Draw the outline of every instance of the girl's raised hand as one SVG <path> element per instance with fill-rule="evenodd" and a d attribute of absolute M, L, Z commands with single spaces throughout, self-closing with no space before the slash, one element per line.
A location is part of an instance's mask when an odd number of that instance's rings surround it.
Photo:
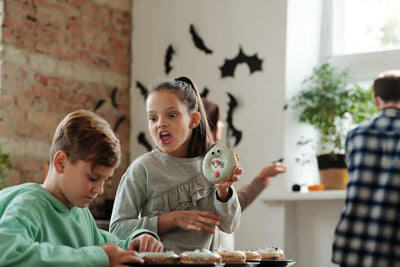
<path fill-rule="evenodd" d="M 235 182 L 239 181 L 239 177 L 243 172 L 242 168 L 240 167 L 238 154 L 236 152 L 237 163 L 236 167 L 229 177 L 225 180 L 217 184 L 216 185 L 218 197 L 218 199 L 224 202 L 228 200 L 230 196 L 229 187 Z"/>

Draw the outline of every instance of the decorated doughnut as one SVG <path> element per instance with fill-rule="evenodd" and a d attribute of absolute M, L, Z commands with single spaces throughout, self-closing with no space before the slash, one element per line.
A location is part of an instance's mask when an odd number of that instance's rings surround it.
<path fill-rule="evenodd" d="M 222 250 L 217 250 L 219 251 L 215 251 L 222 257 L 222 262 L 227 263 L 245 263 L 246 261 L 246 255 L 243 251 L 239 251 L 235 250 L 234 251 Z"/>
<path fill-rule="evenodd" d="M 204 158 L 202 163 L 202 167 L 203 173 L 207 180 L 213 183 L 218 183 L 223 181 L 229 177 L 236 167 L 237 163 L 237 159 L 234 151 L 227 147 L 217 146 L 213 146 L 207 153 Z"/>
<path fill-rule="evenodd" d="M 187 251 L 181 252 L 179 256 L 181 264 L 219 264 L 222 262 L 221 257 L 219 254 L 211 252 L 207 250 L 203 249 L 204 250 Z"/>
<path fill-rule="evenodd" d="M 246 256 L 246 260 L 247 262 L 260 261 L 262 260 L 262 256 L 257 251 L 251 250 L 248 250 L 244 251 L 244 252 Z"/>
<path fill-rule="evenodd" d="M 262 257 L 262 261 L 273 260 L 285 260 L 285 258 L 283 250 L 276 247 L 271 247 L 273 248 L 269 248 L 263 249 L 258 251 L 259 253 Z"/>
<path fill-rule="evenodd" d="M 172 251 L 169 251 L 165 252 L 145 252 L 139 253 L 139 256 L 143 259 L 145 263 L 150 263 L 154 264 L 157 263 L 168 264 L 172 264 L 179 263 L 179 255 Z"/>

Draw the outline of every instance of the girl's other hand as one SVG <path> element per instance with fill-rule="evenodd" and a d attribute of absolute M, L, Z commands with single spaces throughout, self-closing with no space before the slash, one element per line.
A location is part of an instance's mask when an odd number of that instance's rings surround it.
<path fill-rule="evenodd" d="M 159 235 L 175 227 L 190 231 L 205 231 L 214 234 L 215 232 L 214 228 L 219 225 L 219 222 L 221 218 L 220 216 L 214 213 L 206 211 L 188 211 L 175 211 L 164 214 L 159 216 L 158 225 L 158 229 Z"/>

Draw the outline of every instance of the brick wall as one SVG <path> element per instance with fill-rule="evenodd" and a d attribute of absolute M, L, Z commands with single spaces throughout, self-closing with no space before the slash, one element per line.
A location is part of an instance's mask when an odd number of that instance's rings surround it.
<path fill-rule="evenodd" d="M 4 152 L 10 154 L 13 166 L 13 170 L 8 179 L 10 185 L 26 182 L 42 182 L 44 177 L 44 165 L 48 160 L 49 149 L 54 131 L 58 123 L 67 113 L 80 108 L 94 110 L 108 121 L 115 128 L 122 144 L 123 157 L 121 166 L 115 173 L 112 184 L 105 187 L 105 194 L 90 208 L 96 217 L 104 217 L 103 203 L 105 199 L 113 199 L 120 178 L 129 163 L 129 92 L 131 17 L 131 0 L 3 0 L 0 4 L 5 4 L 2 8 L 3 20 L 1 31 L 1 51 L 0 88 L 1 105 L 0 110 L 0 140 Z"/>

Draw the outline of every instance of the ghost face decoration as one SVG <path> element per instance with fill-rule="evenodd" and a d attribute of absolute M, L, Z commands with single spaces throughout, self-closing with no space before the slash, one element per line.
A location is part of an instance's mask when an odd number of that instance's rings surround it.
<path fill-rule="evenodd" d="M 213 183 L 218 183 L 223 181 L 229 177 L 234 170 L 237 164 L 237 160 L 234 151 L 227 147 L 216 146 L 211 148 L 205 156 L 203 160 L 202 165 L 203 173 L 206 179 Z"/>

